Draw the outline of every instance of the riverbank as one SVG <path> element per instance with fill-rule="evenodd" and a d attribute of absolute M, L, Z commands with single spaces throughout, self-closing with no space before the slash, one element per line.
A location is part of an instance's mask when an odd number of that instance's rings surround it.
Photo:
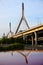
<path fill-rule="evenodd" d="M 17 45 L 13 44 L 11 45 L 6 45 L 8 46 L 4 45 L 6 46 L 0 46 L 0 51 L 8 51 L 13 50 L 11 51 L 16 50 L 24 50 L 24 45 L 20 44 Z"/>
<path fill-rule="evenodd" d="M 15 43 L 16 44 L 7 44 L 3 45 L 5 44 L 1 45 L 0 46 L 0 52 L 5 51 L 3 52 L 9 51 L 13 51 L 18 50 L 22 51 L 26 50 L 33 51 L 43 51 L 43 46 L 41 47 L 37 45 L 37 49 L 34 45 L 33 47 L 29 45 L 27 45 Z"/>

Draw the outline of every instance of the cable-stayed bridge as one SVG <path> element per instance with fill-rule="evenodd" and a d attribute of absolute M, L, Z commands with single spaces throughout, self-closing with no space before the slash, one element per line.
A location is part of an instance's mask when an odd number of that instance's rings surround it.
<path fill-rule="evenodd" d="M 35 48 L 39 42 L 39 44 L 42 44 L 42 45 L 39 46 L 41 47 L 43 45 L 43 24 L 42 25 L 40 25 L 33 28 L 30 28 L 30 26 L 28 25 L 27 21 L 24 15 L 24 3 L 22 3 L 22 16 L 20 20 L 18 27 L 17 27 L 15 34 L 12 35 L 12 32 L 11 32 L 11 23 L 10 23 L 10 32 L 8 34 L 7 37 L 9 37 L 9 38 L 11 37 L 16 39 L 22 39 L 22 41 L 25 40 L 27 42 L 32 45 L 32 46 L 35 45 Z M 21 30 L 18 32 L 19 28 L 20 28 L 21 24 L 24 21 L 27 27 L 27 30 Z M 10 37 L 8 35 L 11 34 Z"/>

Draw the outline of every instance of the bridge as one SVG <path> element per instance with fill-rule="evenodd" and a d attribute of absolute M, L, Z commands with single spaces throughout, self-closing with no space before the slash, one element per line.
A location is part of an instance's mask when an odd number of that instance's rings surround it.
<path fill-rule="evenodd" d="M 19 24 L 15 33 L 15 34 L 12 35 L 11 28 L 11 23 L 10 26 L 10 30 L 11 36 L 10 37 L 21 40 L 21 38 L 23 42 L 25 39 L 25 43 L 26 41 L 27 43 L 32 45 L 32 46 L 36 45 L 34 46 L 37 47 L 37 43 L 38 45 L 39 43 L 41 48 L 43 44 L 43 24 L 32 28 L 30 28 L 24 15 L 24 3 L 22 3 L 22 16 Z M 22 20 L 24 20 L 28 29 L 28 30 L 23 31 L 19 32 L 18 31 L 22 22 Z M 8 32 L 8 34 L 9 34 L 9 33 Z"/>
<path fill-rule="evenodd" d="M 40 33 L 38 34 L 43 33 L 43 25 L 39 25 L 39 26 L 29 29 L 26 31 L 20 32 L 16 34 L 15 34 L 11 37 L 16 38 L 22 36 L 28 35 L 32 35 L 32 33 L 34 33 L 36 38 L 37 33 Z"/>
<path fill-rule="evenodd" d="M 22 36 L 22 41 L 25 40 L 26 40 L 26 43 L 27 41 L 29 45 L 31 43 L 33 47 L 35 43 L 35 46 L 37 46 L 37 44 L 40 44 L 40 48 L 42 44 L 43 46 L 43 25 L 39 25 L 39 26 L 29 29 L 26 31 L 21 32 L 13 35 L 12 37 L 15 38 L 19 39 L 17 38 L 21 39 Z M 29 43 L 29 41 L 30 41 L 30 42 Z"/>

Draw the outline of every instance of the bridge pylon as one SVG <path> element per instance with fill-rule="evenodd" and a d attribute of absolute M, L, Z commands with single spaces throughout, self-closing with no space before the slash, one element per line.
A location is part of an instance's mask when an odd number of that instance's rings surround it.
<path fill-rule="evenodd" d="M 16 30 L 15 35 L 17 33 L 19 29 L 22 22 L 22 20 L 24 20 L 28 29 L 30 28 L 24 15 L 24 3 L 22 3 L 22 16 L 20 20 L 19 24 Z"/>
<path fill-rule="evenodd" d="M 8 38 L 12 36 L 13 34 L 13 32 L 11 30 L 11 21 L 9 24 L 9 33 L 7 35 Z"/>

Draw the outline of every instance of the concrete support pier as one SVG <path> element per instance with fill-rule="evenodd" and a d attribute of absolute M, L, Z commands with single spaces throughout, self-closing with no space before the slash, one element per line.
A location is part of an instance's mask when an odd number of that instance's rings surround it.
<path fill-rule="evenodd" d="M 35 48 L 37 51 L 37 32 L 34 32 L 35 36 Z"/>
<path fill-rule="evenodd" d="M 32 45 L 33 47 L 34 41 L 33 36 L 31 37 L 32 39 Z"/>
<path fill-rule="evenodd" d="M 33 48 L 34 44 L 34 40 L 33 36 L 31 36 L 32 40 L 32 49 L 35 49 Z"/>

